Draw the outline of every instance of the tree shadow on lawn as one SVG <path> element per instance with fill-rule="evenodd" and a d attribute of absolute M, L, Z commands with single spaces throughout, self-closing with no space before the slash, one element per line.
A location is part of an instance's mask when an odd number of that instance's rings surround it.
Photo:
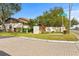
<path fill-rule="evenodd" d="M 3 51 L 0 51 L 0 56 L 11 56 L 11 55 Z"/>

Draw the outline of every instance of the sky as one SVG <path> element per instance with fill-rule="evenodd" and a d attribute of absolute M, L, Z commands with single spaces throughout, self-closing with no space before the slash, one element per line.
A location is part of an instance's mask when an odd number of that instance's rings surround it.
<path fill-rule="evenodd" d="M 21 8 L 22 8 L 21 11 L 18 12 L 11 17 L 18 18 L 22 18 L 20 17 L 27 18 L 33 18 L 33 19 L 37 17 L 38 16 L 42 15 L 43 13 L 44 12 L 51 9 L 54 9 L 54 7 L 62 7 L 67 15 L 68 18 L 68 14 L 69 10 L 68 12 L 69 8 L 69 4 L 67 3 L 22 3 Z M 71 4 L 72 9 L 71 12 L 71 18 L 75 17 L 79 22 L 79 3 L 73 3 L 75 4 Z"/>

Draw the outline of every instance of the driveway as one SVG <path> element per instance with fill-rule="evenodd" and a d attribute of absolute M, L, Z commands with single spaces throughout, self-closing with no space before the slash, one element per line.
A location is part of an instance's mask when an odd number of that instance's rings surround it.
<path fill-rule="evenodd" d="M 79 46 L 78 48 L 79 44 L 78 43 L 74 43 L 60 42 L 50 42 L 39 40 L 32 40 L 29 38 L 22 38 L 18 37 L 20 38 L 16 37 L 11 37 L 7 38 L 1 38 L 0 41 L 0 55 L 3 56 L 1 55 L 6 56 L 11 56 L 9 55 L 14 56 L 76 56 L 74 55 L 78 56 L 79 54 Z"/>

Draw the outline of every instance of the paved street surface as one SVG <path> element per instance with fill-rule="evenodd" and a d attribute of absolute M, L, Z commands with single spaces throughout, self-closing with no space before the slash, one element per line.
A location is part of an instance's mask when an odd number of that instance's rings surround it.
<path fill-rule="evenodd" d="M 79 44 L 78 43 L 74 43 L 60 42 L 49 42 L 38 40 L 31 40 L 27 38 L 22 38 L 12 37 L 9 37 L 5 38 L 0 38 L 0 55 L 3 56 L 1 55 L 7 56 L 11 55 L 12 56 L 76 56 L 74 55 L 78 56 L 79 54 Z"/>

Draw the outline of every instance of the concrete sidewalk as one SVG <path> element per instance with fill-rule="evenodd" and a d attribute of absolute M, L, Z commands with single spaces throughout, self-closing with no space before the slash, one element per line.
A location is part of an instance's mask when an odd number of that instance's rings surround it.
<path fill-rule="evenodd" d="M 27 38 L 22 38 L 14 37 L 10 38 L 12 37 L 8 38 L 6 38 L 0 39 L 0 50 L 4 52 L 5 52 L 5 55 L 7 52 L 7 55 L 18 56 L 78 56 L 79 54 L 79 49 L 78 45 L 79 45 L 78 43 L 73 43 L 59 42 L 49 42 L 38 40 L 31 40 Z"/>

